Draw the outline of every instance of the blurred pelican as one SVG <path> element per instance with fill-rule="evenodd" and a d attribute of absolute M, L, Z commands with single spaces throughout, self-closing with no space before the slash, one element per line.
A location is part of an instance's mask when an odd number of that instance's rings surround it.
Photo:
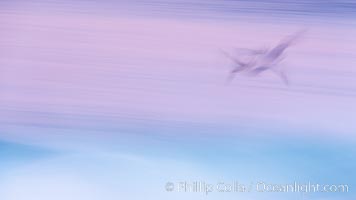
<path fill-rule="evenodd" d="M 235 57 L 224 51 L 222 51 L 223 54 L 234 62 L 234 65 L 232 70 L 230 71 L 229 76 L 227 80 L 228 82 L 232 81 L 236 74 L 236 73 L 248 70 L 250 68 L 256 64 L 255 61 L 255 59 L 251 59 L 247 62 L 244 62 Z"/>
<path fill-rule="evenodd" d="M 268 70 L 272 71 L 281 78 L 286 85 L 290 84 L 289 83 L 288 78 L 278 64 L 285 58 L 284 53 L 286 49 L 290 46 L 295 44 L 296 42 L 305 31 L 306 30 L 302 30 L 293 35 L 288 37 L 283 40 L 276 46 L 272 48 L 268 49 L 253 50 L 247 49 L 237 49 L 244 51 L 249 55 L 249 59 L 247 62 L 243 62 L 225 52 L 223 52 L 226 56 L 233 60 L 235 64 L 234 69 L 230 71 L 228 80 L 231 81 L 238 72 L 246 72 L 247 74 L 256 76 Z"/>

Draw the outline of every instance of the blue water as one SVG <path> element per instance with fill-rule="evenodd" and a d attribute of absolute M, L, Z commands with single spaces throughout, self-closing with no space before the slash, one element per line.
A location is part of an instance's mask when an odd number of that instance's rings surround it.
<path fill-rule="evenodd" d="M 0 140 L 0 174 L 2 173 L 6 173 L 5 169 L 10 169 L 16 166 L 27 165 L 38 160 L 45 159 L 50 157 L 56 155 L 56 152 L 53 150 L 51 150 L 41 147 L 16 143 L 5 141 Z"/>

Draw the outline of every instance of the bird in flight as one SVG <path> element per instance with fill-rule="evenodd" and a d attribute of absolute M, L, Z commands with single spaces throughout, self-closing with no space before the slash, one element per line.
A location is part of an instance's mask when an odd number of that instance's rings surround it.
<path fill-rule="evenodd" d="M 245 73 L 249 75 L 256 76 L 268 70 L 274 73 L 281 78 L 283 82 L 287 85 L 289 84 L 288 78 L 279 64 L 285 57 L 285 52 L 288 47 L 295 44 L 298 39 L 304 34 L 305 30 L 302 30 L 282 40 L 279 44 L 272 48 L 268 49 L 260 49 L 256 50 L 250 49 L 236 49 L 241 52 L 245 52 L 248 56 L 247 60 L 242 61 L 238 58 L 229 54 L 228 52 L 222 51 L 223 54 L 231 60 L 233 61 L 234 65 L 233 69 L 230 71 L 228 79 L 229 82 L 233 80 L 233 79 L 237 73 Z"/>

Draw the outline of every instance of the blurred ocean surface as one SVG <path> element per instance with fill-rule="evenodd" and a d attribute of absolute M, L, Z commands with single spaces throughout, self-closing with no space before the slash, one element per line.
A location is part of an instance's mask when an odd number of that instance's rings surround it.
<path fill-rule="evenodd" d="M 336 17 L 351 17 L 355 15 L 356 3 L 351 0 L 330 0 L 326 1 L 318 0 L 311 1 L 307 0 L 292 1 L 292 0 L 222 0 L 218 1 L 214 0 L 197 0 L 193 1 L 183 0 L 178 1 L 176 0 L 169 1 L 159 0 L 134 0 L 130 1 L 116 0 L 118 1 L 110 0 L 97 1 L 93 0 L 65 0 L 61 1 L 57 0 L 32 0 L 28 1 L 22 0 L 5 0 L 0 2 L 1 7 L 11 7 L 17 10 L 23 8 L 31 9 L 35 8 L 45 10 L 51 7 L 50 10 L 57 9 L 67 12 L 71 11 L 80 12 L 89 12 L 122 13 L 158 15 L 162 16 L 162 14 L 184 16 L 190 16 L 219 17 L 213 14 L 217 14 L 221 16 L 228 15 L 232 16 L 241 15 L 279 16 L 277 17 L 293 16 L 301 18 L 311 16 L 319 16 L 331 18 Z"/>

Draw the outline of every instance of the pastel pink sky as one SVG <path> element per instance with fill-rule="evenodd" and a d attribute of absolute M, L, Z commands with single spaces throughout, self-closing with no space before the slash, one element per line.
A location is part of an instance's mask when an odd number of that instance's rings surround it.
<path fill-rule="evenodd" d="M 80 123 L 74 120 L 22 115 L 12 111 L 40 111 L 70 115 L 86 115 L 128 119 L 133 118 L 196 121 L 201 122 L 234 123 L 237 119 L 253 126 L 259 123 L 273 126 L 300 127 L 312 127 L 317 130 L 345 134 L 354 134 L 356 129 L 356 108 L 354 107 L 356 83 L 356 62 L 355 27 L 332 22 L 325 24 L 314 22 L 274 23 L 274 22 L 214 20 L 190 20 L 175 18 L 93 16 L 81 14 L 58 14 L 32 13 L 14 13 L 1 13 L 0 63 L 1 71 L 0 79 L 1 89 L 0 103 L 3 109 L 2 122 L 9 125 L 23 122 L 58 123 L 66 125 Z M 225 81 L 231 63 L 219 51 L 223 49 L 230 51 L 237 47 L 259 48 L 273 46 L 286 36 L 303 28 L 308 28 L 307 34 L 298 44 L 288 49 L 288 56 L 284 64 L 292 85 L 287 88 L 275 75 L 266 73 L 258 78 L 237 76 L 233 83 L 226 85 Z"/>

